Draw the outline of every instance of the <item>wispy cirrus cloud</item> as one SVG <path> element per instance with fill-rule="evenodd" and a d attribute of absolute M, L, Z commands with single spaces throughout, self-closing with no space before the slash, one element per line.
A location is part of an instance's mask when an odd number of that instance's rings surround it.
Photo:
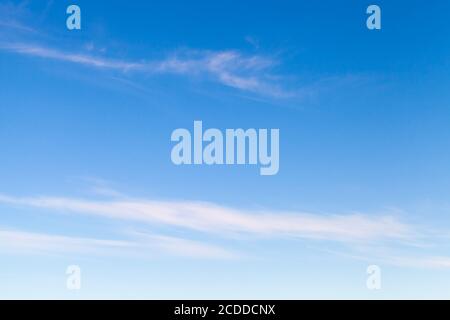
<path fill-rule="evenodd" d="M 41 33 L 33 26 L 30 26 L 26 21 L 33 21 L 32 15 L 27 8 L 25 1 L 20 4 L 15 4 L 11 2 L 0 3 L 0 36 L 8 34 L 14 36 L 16 32 L 20 34 L 30 34 L 37 35 Z"/>
<path fill-rule="evenodd" d="M 0 27 L 6 28 L 9 29 L 15 29 L 19 31 L 31 33 L 37 33 L 37 30 L 33 29 L 33 28 L 20 23 L 20 22 L 13 20 L 9 20 L 3 19 L 5 20 L 0 20 Z"/>
<path fill-rule="evenodd" d="M 6 50 L 26 55 L 69 62 L 75 63 L 88 66 L 100 68 L 113 69 L 123 71 L 127 71 L 141 68 L 142 65 L 125 61 L 105 59 L 83 54 L 76 54 L 68 53 L 58 50 L 42 46 L 20 43 L 6 44 L 0 44 L 0 49 Z"/>
<path fill-rule="evenodd" d="M 253 211 L 230 208 L 211 203 L 203 202 L 173 201 L 168 202 L 160 201 L 132 199 L 124 200 L 97 201 L 67 198 L 46 197 L 19 198 L 0 195 L 0 203 L 4 204 L 24 206 L 89 215 L 95 215 L 115 219 L 139 221 L 151 224 L 158 224 L 181 228 L 224 236 L 237 234 L 259 236 L 292 237 L 311 239 L 323 239 L 337 241 L 364 241 L 380 239 L 407 239 L 413 236 L 413 228 L 391 216 L 373 216 L 361 214 L 333 215 L 317 215 L 299 212 L 289 213 L 278 211 Z"/>
<path fill-rule="evenodd" d="M 279 63 L 273 58 L 257 55 L 246 55 L 236 50 L 215 51 L 183 50 L 160 61 L 154 62 L 150 64 L 151 68 L 159 72 L 166 72 L 180 74 L 189 74 L 194 75 L 203 73 L 209 75 L 217 81 L 227 86 L 246 91 L 284 98 L 293 96 L 294 92 L 289 92 L 273 81 L 273 76 L 269 71 Z"/>
<path fill-rule="evenodd" d="M 450 257 L 428 252 L 429 247 L 440 246 L 435 240 L 440 237 L 433 232 L 427 234 L 420 231 L 413 225 L 403 222 L 393 215 L 344 214 L 322 215 L 298 212 L 268 211 L 251 211 L 243 209 L 236 209 L 205 202 L 173 201 L 159 201 L 129 198 L 122 193 L 114 193 L 112 199 L 99 201 L 62 197 L 14 197 L 0 194 L 0 206 L 31 208 L 59 213 L 70 213 L 80 215 L 90 215 L 132 223 L 139 222 L 139 232 L 132 228 L 123 233 L 125 240 L 79 238 L 26 232 L 0 228 L 0 250 L 18 252 L 56 253 L 71 252 L 79 252 L 85 254 L 103 254 L 148 256 L 158 254 L 211 259 L 232 259 L 244 257 L 245 253 L 231 251 L 221 245 L 212 244 L 220 240 L 247 241 L 277 239 L 292 240 L 299 239 L 341 244 L 344 251 L 332 251 L 319 246 L 318 251 L 325 251 L 354 259 L 401 267 L 436 269 L 450 269 Z M 200 235 L 202 240 L 194 240 L 142 231 L 158 227 L 169 227 L 171 235 L 177 228 L 192 235 Z"/>
<path fill-rule="evenodd" d="M 6 33 L 0 34 L 0 49 L 24 55 L 46 59 L 77 64 L 89 67 L 120 72 L 136 72 L 155 75 L 162 74 L 172 74 L 185 77 L 195 77 L 219 83 L 225 86 L 252 93 L 277 98 L 286 98 L 294 96 L 295 92 L 285 89 L 280 81 L 281 77 L 273 73 L 273 68 L 279 63 L 273 57 L 251 54 L 246 54 L 238 50 L 211 50 L 175 49 L 170 53 L 157 59 L 145 60 L 116 59 L 104 55 L 106 48 L 95 54 L 92 49 L 96 46 L 92 40 L 87 44 L 83 45 L 76 51 L 64 49 L 59 45 L 49 45 L 38 35 L 42 34 L 34 27 L 29 26 L 25 21 L 31 20 L 32 14 L 23 6 L 7 4 L 9 5 L 0 5 L 0 25 L 6 29 Z M 30 36 L 24 38 L 24 34 Z"/>
<path fill-rule="evenodd" d="M 71 253 L 75 252 L 90 253 L 94 253 L 105 252 L 112 249 L 124 249 L 133 247 L 132 243 L 125 241 L 72 237 L 57 235 L 53 235 L 42 233 L 35 233 L 12 229 L 0 229 L 0 250 L 4 251 L 8 251 L 32 253 Z"/>
<path fill-rule="evenodd" d="M 148 257 L 164 255 L 169 255 L 187 257 L 213 259 L 233 259 L 238 257 L 237 253 L 228 250 L 211 244 L 206 244 L 188 239 L 137 232 L 127 232 L 128 239 L 124 240 L 104 239 L 66 236 L 44 233 L 30 232 L 21 230 L 0 228 L 0 251 L 9 253 L 38 254 L 55 254 L 59 255 L 72 254 L 95 255 L 133 256 Z"/>
<path fill-rule="evenodd" d="M 354 247 L 349 251 L 324 250 L 318 249 L 324 252 L 338 256 L 352 259 L 367 262 L 365 263 L 372 264 L 375 262 L 380 265 L 386 265 L 405 268 L 426 269 L 450 269 L 450 256 L 425 253 L 410 252 L 402 250 L 394 250 L 391 248 L 381 245 L 377 246 L 366 246 Z"/>
<path fill-rule="evenodd" d="M 448 256 L 404 256 L 399 256 L 381 257 L 379 260 L 387 264 L 396 266 L 401 267 L 407 267 L 429 269 L 450 269 L 450 257 Z"/>
<path fill-rule="evenodd" d="M 274 54 L 269 55 L 251 53 L 230 49 L 217 50 L 197 49 L 185 49 L 173 48 L 168 54 L 162 55 L 156 59 L 146 59 L 145 56 L 137 60 L 122 58 L 118 59 L 112 53 L 106 56 L 107 47 L 103 44 L 100 50 L 94 50 L 96 46 L 94 40 L 88 40 L 88 43 L 75 44 L 76 50 L 72 50 L 74 43 L 64 47 L 65 40 L 57 36 L 52 36 L 38 27 L 29 25 L 29 21 L 39 20 L 27 8 L 26 4 L 22 5 L 0 5 L 0 25 L 6 29 L 0 35 L 0 49 L 28 56 L 70 63 L 94 68 L 119 72 L 133 72 L 156 76 L 164 74 L 170 74 L 182 77 L 202 79 L 206 82 L 217 83 L 243 92 L 265 97 L 280 99 L 301 98 L 315 94 L 315 89 L 309 86 L 299 85 L 292 81 L 292 77 L 276 72 L 276 67 L 282 64 Z M 43 10 L 41 15 L 45 16 L 51 4 L 47 4 Z M 149 55 L 155 56 L 156 52 L 148 52 Z"/>
<path fill-rule="evenodd" d="M 236 50 L 213 51 L 207 50 L 178 50 L 158 60 L 142 61 L 135 61 L 112 59 L 87 53 L 77 53 L 69 52 L 39 44 L 22 43 L 0 43 L 0 49 L 30 56 L 67 62 L 78 64 L 90 67 L 127 72 L 133 71 L 141 73 L 157 75 L 162 74 L 172 74 L 191 77 L 205 77 L 226 86 L 241 90 L 274 97 L 283 98 L 291 97 L 295 94 L 284 89 L 275 81 L 270 71 L 278 62 L 271 58 L 257 55 L 246 55 Z"/>

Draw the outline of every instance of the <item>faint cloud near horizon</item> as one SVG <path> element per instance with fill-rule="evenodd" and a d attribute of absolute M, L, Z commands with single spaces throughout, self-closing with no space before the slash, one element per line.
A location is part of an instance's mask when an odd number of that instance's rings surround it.
<path fill-rule="evenodd" d="M 144 258 L 148 257 L 165 255 L 191 258 L 212 259 L 234 259 L 240 256 L 236 253 L 228 250 L 221 247 L 192 240 L 183 238 L 138 232 L 128 232 L 125 240 L 76 237 L 46 233 L 32 232 L 21 230 L 0 227 L 0 252 L 13 254 L 40 255 L 44 254 L 59 255 L 71 255 L 75 254 L 88 255 L 95 255 L 140 257 Z"/>
<path fill-rule="evenodd" d="M 395 215 L 383 214 L 343 214 L 321 215 L 299 212 L 285 212 L 277 210 L 255 211 L 236 208 L 230 208 L 209 202 L 179 201 L 158 201 L 128 197 L 111 189 L 104 196 L 112 196 L 110 200 L 90 200 L 62 197 L 16 197 L 0 194 L 0 206 L 33 209 L 100 217 L 129 223 L 128 228 L 121 223 L 120 239 L 100 239 L 77 237 L 31 232 L 0 227 L 0 250 L 12 253 L 39 254 L 52 253 L 57 254 L 74 253 L 87 254 L 130 255 L 136 257 L 147 257 L 155 254 L 181 257 L 215 259 L 232 259 L 246 257 L 245 252 L 237 252 L 223 247 L 223 243 L 248 242 L 278 240 L 288 241 L 303 240 L 318 243 L 333 243 L 342 245 L 346 252 L 338 254 L 354 259 L 369 261 L 376 261 L 395 266 L 436 269 L 450 268 L 450 257 L 439 255 L 417 255 L 420 251 L 428 248 L 417 248 L 416 241 L 427 241 L 432 245 L 439 244 L 414 226 L 401 221 Z M 173 234 L 188 234 L 202 240 L 194 240 L 175 236 Z M 153 228 L 167 231 L 157 234 L 151 232 Z M 137 222 L 138 229 L 132 226 Z"/>

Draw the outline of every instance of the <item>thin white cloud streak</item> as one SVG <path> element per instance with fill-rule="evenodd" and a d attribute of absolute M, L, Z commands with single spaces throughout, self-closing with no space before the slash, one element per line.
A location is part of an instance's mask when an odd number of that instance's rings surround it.
<path fill-rule="evenodd" d="M 211 51 L 205 50 L 201 51 L 185 50 L 159 60 L 144 62 L 138 62 L 110 59 L 103 57 L 80 53 L 70 53 L 40 45 L 23 43 L 0 43 L 0 49 L 31 56 L 48 59 L 74 63 L 91 67 L 127 72 L 133 71 L 151 74 L 174 74 L 186 76 L 205 76 L 223 85 L 244 91 L 280 98 L 286 98 L 294 96 L 293 92 L 286 91 L 280 85 L 269 79 L 274 77 L 270 74 L 270 69 L 276 65 L 276 61 L 266 57 L 254 55 L 247 56 L 237 51 L 232 50 L 220 51 Z"/>
<path fill-rule="evenodd" d="M 180 74 L 192 74 L 205 73 L 210 74 L 215 77 L 217 81 L 227 86 L 247 91 L 259 93 L 264 93 L 268 95 L 280 97 L 288 97 L 293 94 L 285 91 L 278 86 L 263 79 L 268 70 L 277 64 L 275 60 L 260 56 L 246 56 L 237 51 L 230 50 L 217 52 L 209 51 L 188 51 L 179 55 L 175 55 L 153 65 L 158 72 L 170 72 Z"/>
<path fill-rule="evenodd" d="M 413 255 L 407 252 L 399 251 L 396 252 L 389 247 L 388 252 L 378 252 L 388 249 L 385 247 L 379 246 L 377 247 L 367 247 L 363 249 L 353 247 L 351 251 L 344 251 L 324 249 L 317 247 L 314 249 L 327 253 L 355 260 L 363 261 L 369 264 L 376 264 L 381 266 L 386 265 L 405 268 L 426 269 L 450 269 L 450 256 L 426 255 Z"/>
<path fill-rule="evenodd" d="M 56 254 L 60 255 L 76 253 L 86 255 L 113 255 L 120 256 L 124 255 L 131 256 L 149 257 L 157 255 L 170 255 L 195 258 L 218 259 L 233 259 L 238 257 L 237 254 L 217 246 L 206 244 L 196 241 L 180 238 L 134 232 L 129 234 L 132 236 L 132 240 L 116 240 L 73 237 L 42 233 L 39 233 L 16 230 L 0 229 L 0 251 L 17 254 L 17 253 L 30 254 Z"/>
<path fill-rule="evenodd" d="M 410 257 L 404 256 L 402 257 L 396 257 L 384 258 L 384 261 L 389 264 L 400 267 L 425 268 L 423 269 L 450 269 L 450 257 L 440 256 L 416 257 Z"/>
<path fill-rule="evenodd" d="M 0 48 L 22 54 L 51 59 L 69 62 L 100 68 L 114 69 L 116 70 L 127 71 L 140 68 L 140 64 L 125 62 L 127 61 L 112 60 L 81 54 L 77 54 L 67 53 L 57 50 L 40 46 L 23 44 L 1 44 Z"/>
<path fill-rule="evenodd" d="M 418 247 L 414 245 L 405 247 L 397 246 L 398 247 L 387 246 L 383 244 L 377 244 L 357 246 L 353 246 L 353 250 L 355 253 L 355 257 L 383 265 L 384 264 L 399 267 L 431 269 L 450 269 L 450 256 L 448 256 L 448 249 L 446 248 L 447 242 L 440 242 L 439 236 L 428 239 L 427 246 Z M 435 250 L 440 247 L 440 252 L 445 253 L 443 254 L 437 253 Z"/>
<path fill-rule="evenodd" d="M 0 230 L 0 250 L 13 252 L 40 253 L 72 253 L 76 252 L 89 253 L 95 253 L 108 251 L 111 249 L 118 249 L 122 250 L 126 248 L 130 248 L 134 245 L 128 241 L 105 240 L 101 239 L 83 238 L 71 237 L 56 235 L 51 235 L 40 233 L 36 233 L 14 230 Z"/>
<path fill-rule="evenodd" d="M 244 91 L 275 98 L 291 98 L 298 95 L 298 90 L 287 90 L 278 82 L 280 77 L 272 75 L 272 68 L 278 64 L 273 58 L 259 55 L 248 55 L 236 50 L 223 50 L 219 51 L 203 50 L 179 50 L 160 59 L 147 61 L 132 61 L 124 59 L 112 59 L 99 55 L 93 55 L 91 51 L 96 46 L 91 41 L 86 48 L 88 53 L 66 51 L 53 47 L 21 39 L 14 34 L 19 31 L 33 35 L 37 33 L 36 29 L 28 26 L 20 21 L 24 15 L 31 15 L 28 11 L 20 6 L 8 5 L 0 5 L 0 24 L 7 28 L 8 40 L 0 44 L 0 49 L 35 57 L 73 63 L 91 67 L 114 70 L 124 72 L 135 71 L 150 74 L 161 74 L 168 73 L 192 77 L 196 76 L 210 79 L 223 85 Z"/>
<path fill-rule="evenodd" d="M 0 20 L 0 27 L 10 29 L 15 29 L 23 32 L 32 33 L 39 33 L 34 29 L 32 28 L 22 24 L 16 21 L 12 20 Z"/>
<path fill-rule="evenodd" d="M 46 197 L 18 198 L 0 195 L 0 204 L 25 206 L 50 210 L 100 216 L 110 218 L 145 222 L 149 224 L 160 224 L 188 229 L 225 236 L 232 236 L 237 234 L 258 236 L 295 237 L 310 239 L 324 239 L 342 241 L 363 241 L 381 239 L 409 240 L 413 235 L 413 228 L 390 216 L 372 216 L 361 214 L 337 215 L 316 215 L 305 213 L 289 213 L 274 211 L 257 212 L 235 209 L 204 202 L 173 201 L 125 200 L 96 201 L 66 198 Z"/>
<path fill-rule="evenodd" d="M 12 35 L 14 36 L 17 31 L 20 34 L 24 34 L 41 35 L 41 32 L 35 28 L 26 24 L 30 21 L 35 21 L 34 17 L 31 14 L 26 8 L 26 4 L 23 3 L 18 5 L 11 3 L 4 3 L 0 5 L 0 34 L 3 33 L 7 35 Z"/>
<path fill-rule="evenodd" d="M 132 232 L 131 234 L 141 243 L 145 243 L 149 246 L 162 252 L 178 256 L 198 258 L 225 259 L 235 259 L 240 257 L 241 255 L 235 252 L 233 252 L 215 245 L 207 244 L 197 241 L 175 237 L 162 235 L 149 234 L 140 232 Z"/>

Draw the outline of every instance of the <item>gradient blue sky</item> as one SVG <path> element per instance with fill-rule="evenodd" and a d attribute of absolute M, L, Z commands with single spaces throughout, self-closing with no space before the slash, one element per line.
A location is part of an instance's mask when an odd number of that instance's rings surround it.
<path fill-rule="evenodd" d="M 382 31 L 369 31 L 365 26 L 367 1 L 215 1 L 0 1 L 0 298 L 237 298 L 370 298 L 450 298 L 450 126 L 450 79 L 449 2 L 375 1 L 382 8 Z M 174 166 L 170 160 L 171 132 L 177 128 L 192 128 L 194 120 L 202 120 L 205 128 L 280 128 L 280 172 L 274 176 L 260 176 L 256 166 Z M 70 291 L 65 288 L 67 265 L 80 265 L 82 272 L 82 290 Z M 66 27 L 66 7 L 74 3 L 81 7 L 82 30 L 69 32 Z M 378 264 L 382 271 L 382 290 L 371 291 L 366 288 L 367 265 Z"/>

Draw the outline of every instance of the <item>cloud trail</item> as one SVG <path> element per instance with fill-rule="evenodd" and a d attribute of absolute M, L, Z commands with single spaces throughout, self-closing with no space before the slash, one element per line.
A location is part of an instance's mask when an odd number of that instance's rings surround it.
<path fill-rule="evenodd" d="M 238 254 L 217 246 L 187 239 L 175 237 L 133 232 L 127 232 L 130 239 L 122 240 L 102 239 L 66 236 L 44 233 L 31 232 L 13 229 L 0 228 L 0 251 L 10 253 L 34 254 L 38 255 L 43 254 L 55 254 L 60 255 L 71 254 L 94 255 L 103 255 L 149 257 L 164 255 L 169 255 L 195 258 L 218 259 L 233 259 L 238 257 Z"/>
<path fill-rule="evenodd" d="M 181 228 L 208 233 L 219 234 L 223 236 L 244 235 L 282 237 L 295 237 L 309 239 L 319 239 L 341 241 L 366 241 L 380 239 L 390 239 L 405 240 L 413 236 L 413 228 L 391 216 L 373 216 L 361 214 L 337 215 L 317 215 L 299 212 L 289 213 L 278 211 L 271 211 L 257 212 L 239 209 L 235 209 L 206 202 L 172 201 L 134 200 L 121 200 L 99 201 L 54 197 L 42 197 L 20 198 L 0 195 L 0 203 L 11 205 L 17 205 L 63 212 L 70 212 L 79 214 L 100 216 L 112 219 L 130 220 Z"/>
<path fill-rule="evenodd" d="M 271 58 L 255 55 L 246 55 L 234 50 L 217 51 L 201 50 L 185 50 L 171 54 L 161 59 L 142 62 L 112 59 L 85 53 L 73 53 L 37 44 L 23 43 L 0 43 L 0 49 L 24 55 L 73 63 L 96 68 L 113 70 L 123 72 L 138 72 L 148 74 L 172 74 L 189 77 L 205 77 L 226 86 L 245 91 L 280 98 L 288 98 L 294 94 L 285 90 L 271 79 L 270 69 L 278 63 Z"/>

